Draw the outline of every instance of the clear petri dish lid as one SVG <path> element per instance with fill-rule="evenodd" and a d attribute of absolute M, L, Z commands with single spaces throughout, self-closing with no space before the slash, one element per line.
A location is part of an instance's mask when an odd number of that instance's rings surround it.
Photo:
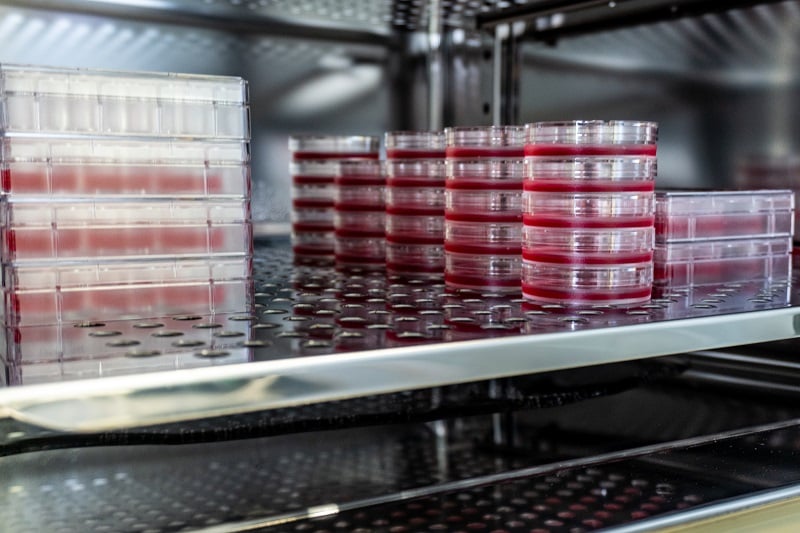
<path fill-rule="evenodd" d="M 654 180 L 657 172 L 657 160 L 654 156 L 644 155 L 640 156 L 621 156 L 613 157 L 591 156 L 527 156 L 525 164 L 527 178 L 536 180 L 555 179 L 586 180 Z"/>
<path fill-rule="evenodd" d="M 304 154 L 308 157 L 325 158 L 351 157 L 361 155 L 372 155 L 377 157 L 380 145 L 379 138 L 375 136 L 357 136 L 307 135 L 291 135 L 288 142 L 289 150 L 295 154 Z"/>
<path fill-rule="evenodd" d="M 444 130 L 446 145 L 448 152 L 448 156 L 459 157 L 459 153 L 453 153 L 451 149 L 473 149 L 494 151 L 499 150 L 518 150 L 523 148 L 525 144 L 525 126 L 484 126 L 482 127 L 451 127 Z"/>
<path fill-rule="evenodd" d="M 375 160 L 346 160 L 338 163 L 338 176 L 346 178 L 374 180 L 384 181 L 385 173 L 385 168 L 382 162 Z"/>
<path fill-rule="evenodd" d="M 394 155 L 400 157 L 436 157 L 437 152 L 440 156 L 444 156 L 445 142 L 445 135 L 443 131 L 393 131 L 385 133 L 384 139 L 387 152 L 387 157 Z M 420 153 L 415 155 L 415 151 Z"/>
<path fill-rule="evenodd" d="M 385 162 L 385 167 L 388 178 L 426 180 L 430 181 L 443 180 L 445 177 L 445 162 L 443 158 L 437 159 L 390 159 Z"/>
<path fill-rule="evenodd" d="M 446 175 L 448 180 L 468 179 L 473 180 L 508 180 L 521 181 L 525 176 L 525 167 L 524 160 L 520 158 L 511 158 L 507 159 L 476 159 L 472 160 L 452 159 L 448 159 L 446 163 Z"/>
<path fill-rule="evenodd" d="M 557 144 L 580 145 L 629 145 L 634 144 L 655 145 L 657 141 L 658 129 L 658 123 L 646 121 L 596 120 L 576 120 L 574 121 L 540 122 L 530 123 L 525 126 L 527 144 Z"/>

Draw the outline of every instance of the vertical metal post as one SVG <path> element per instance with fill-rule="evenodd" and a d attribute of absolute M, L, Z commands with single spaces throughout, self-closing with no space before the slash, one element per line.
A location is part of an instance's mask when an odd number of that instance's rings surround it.
<path fill-rule="evenodd" d="M 525 23 L 516 23 L 512 24 L 500 24 L 495 27 L 493 57 L 493 88 L 492 93 L 493 125 L 512 125 L 517 124 L 519 117 L 519 37 L 524 31 Z"/>
<path fill-rule="evenodd" d="M 431 0 L 428 4 L 429 12 L 427 33 L 428 43 L 427 65 L 428 75 L 428 130 L 437 131 L 443 129 L 443 110 L 444 106 L 443 95 L 443 83 L 442 34 L 443 30 L 441 16 L 441 0 Z"/>

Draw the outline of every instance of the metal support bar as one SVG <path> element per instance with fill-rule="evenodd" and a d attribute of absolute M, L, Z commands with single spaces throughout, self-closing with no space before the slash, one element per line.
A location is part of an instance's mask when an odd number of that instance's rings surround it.
<path fill-rule="evenodd" d="M 525 23 L 499 25 L 495 29 L 495 36 L 493 56 L 493 125 L 512 125 L 517 123 L 519 108 L 519 70 L 520 66 L 519 37 L 524 31 Z"/>

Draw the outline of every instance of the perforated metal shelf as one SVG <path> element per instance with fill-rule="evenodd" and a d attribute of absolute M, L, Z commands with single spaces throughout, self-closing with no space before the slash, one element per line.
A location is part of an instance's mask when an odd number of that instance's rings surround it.
<path fill-rule="evenodd" d="M 36 363 L 27 358 L 26 345 L 19 346 L 20 357 L 7 363 L 7 378 L 11 386 L 0 390 L 0 412 L 4 416 L 46 428 L 82 432 L 152 425 L 486 380 L 795 337 L 800 311 L 791 305 L 790 284 L 739 283 L 693 290 L 661 290 L 649 304 L 627 310 L 608 307 L 573 309 L 557 306 L 534 307 L 515 297 L 449 290 L 435 280 L 402 282 L 378 273 L 339 272 L 329 267 L 293 266 L 287 243 L 257 245 L 255 264 L 255 303 L 251 313 L 221 316 L 178 316 L 135 322 L 118 320 L 63 326 L 79 337 Z M 40 356 L 47 351 L 37 344 L 34 351 Z"/>

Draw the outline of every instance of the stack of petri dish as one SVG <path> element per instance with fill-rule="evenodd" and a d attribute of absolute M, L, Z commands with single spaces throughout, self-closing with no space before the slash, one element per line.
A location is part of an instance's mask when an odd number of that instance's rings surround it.
<path fill-rule="evenodd" d="M 388 275 L 406 278 L 441 278 L 444 268 L 445 141 L 443 132 L 421 131 L 400 131 L 385 133 L 387 183 L 386 206 L 386 266 Z"/>
<path fill-rule="evenodd" d="M 333 264 L 335 255 L 334 212 L 335 190 L 335 179 L 340 170 L 340 163 L 346 161 L 379 160 L 379 138 L 370 136 L 343 136 L 299 135 L 289 137 L 289 149 L 292 155 L 290 170 L 292 182 L 292 242 L 295 261 L 302 264 Z"/>
<path fill-rule="evenodd" d="M 656 235 L 654 283 L 660 289 L 666 287 L 670 289 L 708 285 L 766 281 L 770 282 L 789 281 L 791 274 L 792 239 L 794 227 L 794 192 L 789 189 L 776 190 L 716 191 L 657 191 L 656 196 Z"/>
<path fill-rule="evenodd" d="M 446 129 L 445 250 L 445 284 L 451 288 L 503 293 L 518 293 L 520 289 L 520 277 L 522 216 L 521 207 L 524 166 L 523 162 L 525 130 L 523 126 L 493 126 L 489 127 L 459 127 Z"/>
<path fill-rule="evenodd" d="M 202 315 L 248 311 L 252 295 L 252 236 L 249 199 L 249 116 L 247 83 L 239 78 L 104 71 L 7 65 L 0 66 L 0 92 L 4 111 L 0 118 L 0 159 L 2 182 L 0 249 L 2 253 L 5 349 L 2 358 L 13 364 L 18 345 L 37 337 L 45 325 L 58 332 L 50 348 L 64 351 L 64 330 L 76 324 L 183 314 Z"/>
<path fill-rule="evenodd" d="M 337 268 L 373 270 L 383 270 L 385 266 L 385 178 L 382 162 L 370 160 L 351 160 L 338 163 L 339 170 L 334 181 L 335 186 L 334 197 L 335 261 Z"/>
<path fill-rule="evenodd" d="M 530 301 L 543 304 L 588 305 L 634 305 L 648 301 L 651 296 L 653 276 L 654 209 L 657 125 L 651 122 L 613 121 L 571 121 L 567 122 L 541 122 L 527 125 L 526 166 L 523 207 L 523 249 L 522 284 L 523 296 Z"/>

